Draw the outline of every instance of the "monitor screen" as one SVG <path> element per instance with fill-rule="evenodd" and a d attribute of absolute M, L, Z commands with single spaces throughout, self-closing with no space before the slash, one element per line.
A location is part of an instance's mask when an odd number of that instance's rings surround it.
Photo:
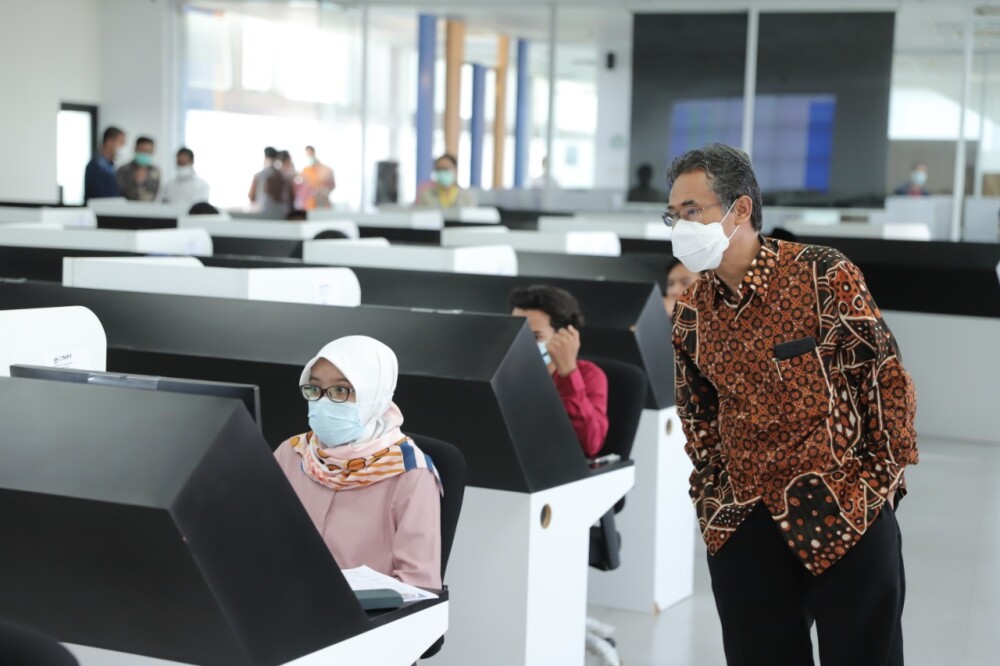
<path fill-rule="evenodd" d="M 259 386 L 252 385 L 152 376 L 26 365 L 10 365 L 10 376 L 17 378 L 30 378 L 115 387 L 232 398 L 238 399 L 242 401 L 259 429 L 261 424 Z"/>

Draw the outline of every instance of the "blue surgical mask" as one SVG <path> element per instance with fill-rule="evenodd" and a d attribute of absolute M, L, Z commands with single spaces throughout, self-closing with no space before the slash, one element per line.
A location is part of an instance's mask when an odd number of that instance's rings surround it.
<path fill-rule="evenodd" d="M 354 442 L 363 435 L 365 428 L 360 419 L 360 413 L 356 404 L 348 402 L 340 403 L 335 403 L 324 397 L 317 401 L 310 401 L 308 405 L 309 427 L 319 438 L 322 443 L 328 447 L 332 447 Z"/>
<path fill-rule="evenodd" d="M 151 154 L 147 153 L 136 153 L 134 157 L 134 161 L 141 166 L 151 166 L 153 161 Z"/>
<path fill-rule="evenodd" d="M 438 184 L 443 187 L 450 187 L 455 184 L 455 174 L 452 170 L 443 169 L 435 172 L 435 179 Z"/>
<path fill-rule="evenodd" d="M 540 340 L 537 344 L 543 360 L 546 365 L 551 364 L 552 360 L 550 355 L 547 349 L 547 343 Z"/>

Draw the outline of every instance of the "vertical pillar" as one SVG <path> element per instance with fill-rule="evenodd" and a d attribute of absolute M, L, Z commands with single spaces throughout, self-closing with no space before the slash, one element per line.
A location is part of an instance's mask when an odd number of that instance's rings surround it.
<path fill-rule="evenodd" d="M 369 42 L 370 30 L 369 9 L 367 4 L 361 7 L 362 31 L 361 76 L 360 107 L 361 135 L 361 153 L 360 157 L 361 177 L 361 194 L 357 210 L 361 211 L 365 209 L 373 199 L 368 193 L 369 183 L 367 139 L 368 123 L 368 91 L 369 59 Z"/>
<path fill-rule="evenodd" d="M 529 44 L 526 39 L 518 39 L 517 44 L 516 112 L 515 123 L 514 188 L 523 188 L 527 174 L 530 142 L 530 133 L 531 113 L 528 62 Z"/>
<path fill-rule="evenodd" d="M 548 33 L 549 49 L 548 78 L 549 82 L 548 97 L 548 121 L 546 131 L 546 166 L 544 174 L 545 186 L 541 210 L 551 209 L 550 203 L 552 190 L 552 172 L 556 126 L 557 82 L 558 16 L 559 8 L 557 4 L 552 4 L 550 8 Z"/>
<path fill-rule="evenodd" d="M 752 156 L 754 126 L 755 118 L 754 114 L 755 110 L 757 58 L 759 31 L 759 9 L 753 5 L 748 12 L 743 103 L 743 122 L 741 143 L 742 150 Z"/>
<path fill-rule="evenodd" d="M 470 187 L 477 188 L 482 187 L 482 168 L 484 133 L 486 67 L 474 63 L 472 73 L 472 104 L 470 126 L 471 151 L 470 162 Z"/>
<path fill-rule="evenodd" d="M 465 26 L 463 22 L 448 20 L 446 26 L 446 92 L 444 128 L 446 152 L 457 156 L 459 148 L 459 141 L 461 126 L 460 106 L 461 102 L 461 70 L 464 59 Z"/>
<path fill-rule="evenodd" d="M 965 45 L 962 78 L 962 88 L 959 125 L 954 176 L 952 217 L 950 232 L 950 240 L 954 242 L 960 241 L 962 236 L 962 217 L 964 205 L 966 174 L 966 118 L 969 104 L 973 58 L 974 35 L 973 8 L 969 7 L 967 11 L 964 32 Z"/>
<path fill-rule="evenodd" d="M 418 47 L 418 86 L 416 132 L 417 136 L 416 161 L 416 174 L 417 186 L 429 180 L 432 167 L 433 134 L 435 114 L 434 109 L 437 18 L 432 15 L 421 14 L 419 18 Z"/>
<path fill-rule="evenodd" d="M 493 189 L 503 189 L 504 183 L 505 151 L 505 142 L 507 130 L 506 110 L 507 100 L 507 83 L 509 63 L 509 38 L 501 35 L 498 39 L 495 93 L 495 108 L 493 134 L 494 142 Z"/>

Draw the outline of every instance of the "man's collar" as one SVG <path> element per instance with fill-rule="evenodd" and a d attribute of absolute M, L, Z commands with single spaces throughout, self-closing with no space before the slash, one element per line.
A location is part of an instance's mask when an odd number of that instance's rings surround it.
<path fill-rule="evenodd" d="M 747 290 L 757 294 L 762 300 L 766 298 L 771 281 L 777 268 L 780 252 L 778 243 L 774 240 L 759 235 L 761 246 L 758 252 L 752 261 L 748 270 L 741 281 L 739 301 L 746 298 Z M 721 298 L 733 298 L 728 288 L 714 270 L 710 274 L 710 282 L 714 285 L 716 302 Z"/>

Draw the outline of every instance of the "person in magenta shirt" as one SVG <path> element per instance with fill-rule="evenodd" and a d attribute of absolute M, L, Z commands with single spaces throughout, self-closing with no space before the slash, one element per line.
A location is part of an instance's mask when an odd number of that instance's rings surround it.
<path fill-rule="evenodd" d="M 526 317 L 554 382 L 585 456 L 593 459 L 603 447 L 608 430 L 607 402 L 608 384 L 606 374 L 595 364 L 578 358 L 581 344 L 579 329 L 583 326 L 584 320 L 578 302 L 569 292 L 549 285 L 535 285 L 516 289 L 511 294 L 509 303 L 512 315 Z"/>
<path fill-rule="evenodd" d="M 308 406 L 309 431 L 285 440 L 274 453 L 277 461 L 341 569 L 366 566 L 411 585 L 436 589 L 441 587 L 440 478 L 431 460 L 400 429 L 404 418 L 392 399 L 398 378 L 397 358 L 389 347 L 367 336 L 348 336 L 329 343 L 303 368 L 299 389 Z"/>

